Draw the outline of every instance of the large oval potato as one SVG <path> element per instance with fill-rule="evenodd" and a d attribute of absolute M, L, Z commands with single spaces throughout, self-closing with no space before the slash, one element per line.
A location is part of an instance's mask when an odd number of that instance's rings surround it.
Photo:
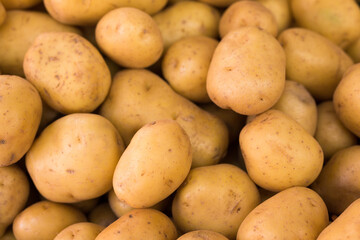
<path fill-rule="evenodd" d="M 6 75 L 0 75 L 0 126 L 0 167 L 8 166 L 15 163 L 21 159 L 30 148 L 33 142 L 40 123 L 42 112 L 42 102 L 39 93 L 33 85 L 21 77 Z"/>
<path fill-rule="evenodd" d="M 213 231 L 207 230 L 198 230 L 194 231 L 188 232 L 179 237 L 177 240 L 228 240 L 228 238 L 227 238 L 221 234 Z"/>
<path fill-rule="evenodd" d="M 292 19 L 292 13 L 290 7 L 290 1 L 288 0 L 256 0 L 259 2 L 264 6 L 270 10 L 273 14 L 277 23 L 278 28 L 278 32 L 281 32 L 290 26 Z"/>
<path fill-rule="evenodd" d="M 79 222 L 81 223 L 76 223 L 69 226 L 65 228 L 59 233 L 58 233 L 54 239 L 55 240 L 95 240 L 95 239 L 98 235 L 105 227 L 100 225 L 88 222 Z"/>
<path fill-rule="evenodd" d="M 229 108 L 240 114 L 249 115 L 261 113 L 272 107 L 276 103 L 280 97 L 284 88 L 285 82 L 285 56 L 284 51 L 278 41 L 271 35 L 254 27 L 243 27 L 229 33 L 221 40 L 216 49 L 209 67 L 206 84 L 207 89 L 210 99 L 217 105 L 225 109 Z"/>

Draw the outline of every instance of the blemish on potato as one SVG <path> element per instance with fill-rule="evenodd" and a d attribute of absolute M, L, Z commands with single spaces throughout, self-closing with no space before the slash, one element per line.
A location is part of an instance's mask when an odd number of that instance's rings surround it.
<path fill-rule="evenodd" d="M 73 169 L 67 169 L 66 172 L 70 174 L 74 174 L 75 170 Z"/>
<path fill-rule="evenodd" d="M 6 140 L 5 139 L 1 139 L 0 142 L 0 144 L 6 144 Z"/>

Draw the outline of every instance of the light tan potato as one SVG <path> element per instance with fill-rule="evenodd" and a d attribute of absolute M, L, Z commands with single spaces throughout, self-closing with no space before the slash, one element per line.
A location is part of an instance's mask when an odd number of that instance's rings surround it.
<path fill-rule="evenodd" d="M 175 227 L 171 220 L 166 215 L 159 211 L 152 209 L 134 209 L 121 217 L 101 232 L 95 240 L 111 240 L 115 238 L 128 239 L 136 239 L 159 240 L 175 240 L 177 237 L 177 232 Z M 141 231 L 134 231 L 134 229 L 138 229 Z"/>
<path fill-rule="evenodd" d="M 360 28 L 356 27 L 360 24 L 360 8 L 354 0 L 319 0 L 315 1 L 311 0 L 291 0 L 291 7 L 294 19 L 295 19 L 298 26 L 310 29 L 321 34 L 342 48 L 344 48 L 360 36 Z"/>
<path fill-rule="evenodd" d="M 32 7 L 42 2 L 42 0 L 1 0 L 1 1 L 5 8 L 9 10 L 12 9 L 24 9 Z"/>
<path fill-rule="evenodd" d="M 350 56 L 355 63 L 359 63 L 360 61 L 360 36 L 359 38 L 351 43 L 346 49 L 347 54 Z"/>
<path fill-rule="evenodd" d="M 204 103 L 211 102 L 206 90 L 206 79 L 208 70 L 213 53 L 218 43 L 215 39 L 204 36 L 192 36 L 190 37 L 185 37 L 177 41 L 171 45 L 164 55 L 162 62 L 162 70 L 164 77 L 169 83 L 170 85 L 176 92 L 190 100 L 196 102 Z"/>
<path fill-rule="evenodd" d="M 100 19 L 96 27 L 95 34 L 98 45 L 103 52 L 111 59 L 120 65 L 129 68 L 145 68 L 155 63 L 160 57 L 163 51 L 163 42 L 160 31 L 154 20 L 150 15 L 140 10 L 133 8 L 118 8 L 109 12 Z"/>
<path fill-rule="evenodd" d="M 7 227 L 11 224 L 18 213 L 24 208 L 29 196 L 29 182 L 24 172 L 17 166 L 13 165 L 13 166 L 4 167 L 0 167 L 0 230 L 0 238 L 5 232 Z"/>
<path fill-rule="evenodd" d="M 98 197 L 104 194 L 110 190 L 112 186 L 112 174 L 121 155 L 124 150 L 124 144 L 119 134 L 116 129 L 108 120 L 101 116 L 96 114 L 77 113 L 68 115 L 61 118 L 49 125 L 35 141 L 26 155 L 26 167 L 37 189 L 43 196 L 51 201 L 69 203 L 82 201 Z"/>
<path fill-rule="evenodd" d="M 105 227 L 100 225 L 88 222 L 79 222 L 81 223 L 76 223 L 69 226 L 65 228 L 59 233 L 58 233 L 54 239 L 55 240 L 95 240 L 95 239 L 98 235 Z"/>
<path fill-rule="evenodd" d="M 237 1 L 238 0 L 200 0 L 198 1 L 203 2 L 216 7 L 227 7 L 231 5 L 233 3 Z M 172 0 L 175 1 L 176 1 L 176 0 Z M 177 0 L 178 1 L 180 0 Z"/>
<path fill-rule="evenodd" d="M 103 202 L 105 203 L 98 204 L 89 214 L 89 221 L 99 225 L 102 226 L 106 227 L 108 226 L 118 219 L 118 218 L 112 210 L 107 202 Z"/>
<path fill-rule="evenodd" d="M 100 108 L 100 114 L 109 119 L 118 129 L 126 144 L 128 144 L 137 130 L 147 123 L 163 119 L 171 119 L 176 120 L 189 136 L 192 145 L 193 157 L 192 167 L 216 164 L 225 155 L 228 144 L 228 132 L 226 126 L 221 120 L 201 109 L 188 100 L 175 93 L 160 77 L 149 71 L 140 70 L 125 70 L 121 71 L 114 77 L 111 89 L 107 98 Z"/>
<path fill-rule="evenodd" d="M 0 2 L 0 26 L 2 25 L 5 20 L 6 16 L 6 11 L 1 1 Z"/>
<path fill-rule="evenodd" d="M 323 152 L 318 142 L 303 128 L 293 119 L 280 111 L 272 109 L 258 116 L 250 123 L 245 126 L 241 131 L 239 139 L 241 149 L 249 176 L 259 186 L 267 190 L 277 192 L 293 186 L 308 186 L 318 177 L 323 165 Z"/>
<path fill-rule="evenodd" d="M 271 11 L 258 2 L 244 0 L 235 2 L 228 7 L 222 15 L 220 19 L 219 26 L 219 32 L 221 39 L 229 32 L 236 29 L 243 27 L 249 26 L 256 27 L 267 32 L 272 35 L 276 37 L 278 32 L 278 28 L 276 20 L 274 16 Z"/>
<path fill-rule="evenodd" d="M 292 13 L 290 7 L 289 0 L 256 0 L 259 2 L 264 6 L 270 10 L 274 16 L 277 23 L 278 28 L 278 32 L 281 32 L 290 26 L 292 19 Z"/>
<path fill-rule="evenodd" d="M 117 8 L 126 7 L 130 7 L 137 8 L 149 14 L 154 14 L 161 10 L 166 4 L 168 0 L 137 0 L 133 1 L 121 0 L 114 0 L 98 1 L 100 0 L 91 1 L 55 0 L 44 0 L 45 7 L 51 16 L 58 21 L 65 24 L 76 25 L 94 25 L 108 12 Z"/>
<path fill-rule="evenodd" d="M 315 99 L 322 100 L 328 100 L 332 98 L 335 89 L 347 68 L 351 66 L 353 63 L 352 59 L 339 47 L 324 37 L 317 33 L 307 29 L 299 28 L 291 28 L 282 32 L 278 38 L 286 53 L 286 74 L 288 79 L 302 83 L 309 91 Z"/>
<path fill-rule="evenodd" d="M 172 44 L 183 37 L 201 35 L 216 38 L 218 35 L 218 27 L 220 16 L 220 14 L 218 10 L 204 3 L 192 1 L 181 1 L 166 8 L 155 15 L 153 17 L 160 30 L 164 43 L 165 50 Z"/>
<path fill-rule="evenodd" d="M 77 34 L 68 32 L 50 32 L 39 35 L 25 54 L 23 67 L 27 80 L 33 83 L 46 103 L 54 109 L 65 114 L 83 112 L 92 112 L 103 102 L 109 90 L 111 83 L 111 77 L 110 72 L 103 58 L 97 49 L 89 42 L 84 38 Z"/>
<path fill-rule="evenodd" d="M 93 210 L 96 205 L 97 207 L 98 201 L 99 203 L 99 198 L 95 198 L 91 199 L 78 202 L 73 203 L 69 204 L 74 207 L 75 207 L 80 210 L 84 213 L 88 213 Z"/>
<path fill-rule="evenodd" d="M 330 160 L 326 163 L 317 180 L 310 186 L 322 197 L 326 204 L 330 213 L 339 215 L 354 201 L 360 197 L 360 177 L 359 173 L 360 165 L 360 145 L 355 145 L 341 150 L 334 154 Z"/>
<path fill-rule="evenodd" d="M 320 233 L 329 223 L 326 205 L 318 194 L 310 189 L 303 187 L 293 187 L 280 192 L 259 205 L 247 215 L 240 227 L 237 234 L 237 240 L 244 240 L 265 239 L 269 240 L 282 239 L 299 239 L 315 240 Z"/>
<path fill-rule="evenodd" d="M 339 216 L 329 225 L 321 232 L 317 239 L 318 240 L 328 240 L 349 239 L 360 239 L 360 230 L 358 226 L 360 219 L 359 211 L 360 205 L 360 199 L 356 199 L 352 204 L 347 207 L 343 213 Z"/>
<path fill-rule="evenodd" d="M 207 230 L 199 230 L 195 231 L 192 231 L 184 234 L 177 239 L 178 240 L 218 240 L 228 240 L 228 238 L 227 238 L 221 234 L 213 231 Z"/>
<path fill-rule="evenodd" d="M 209 67 L 206 84 L 208 93 L 211 100 L 217 105 L 222 108 L 231 109 L 240 114 L 249 115 L 261 113 L 272 107 L 276 103 L 280 97 L 284 88 L 285 82 L 285 54 L 279 42 L 271 35 L 254 27 L 244 27 L 233 31 L 228 34 L 221 40 L 216 49 Z"/>
<path fill-rule="evenodd" d="M 20 76 L 24 76 L 23 69 L 23 62 L 26 51 L 30 47 L 37 36 L 42 33 L 51 31 L 56 32 L 63 31 L 81 33 L 78 29 L 58 23 L 47 14 L 33 11 L 26 11 L 14 10 L 12 11 L 7 11 L 7 16 L 5 22 L 0 27 L 0 69 L 3 74 L 11 74 Z"/>
<path fill-rule="evenodd" d="M 185 232 L 204 229 L 211 230 L 222 234 L 230 239 L 234 239 L 238 228 L 243 220 L 249 212 L 259 204 L 260 198 L 258 191 L 255 185 L 244 171 L 234 165 L 228 164 L 217 164 L 217 165 L 201 167 L 192 169 L 182 186 L 177 190 L 172 207 L 172 214 L 175 224 L 181 231 Z"/>
<path fill-rule="evenodd" d="M 0 117 L 0 167 L 8 166 L 15 163 L 21 159 L 29 149 L 33 142 L 40 123 L 42 112 L 42 102 L 39 93 L 33 85 L 21 77 L 6 75 L 0 75 Z"/>
<path fill-rule="evenodd" d="M 18 215 L 16 217 L 13 223 L 13 232 L 17 240 L 53 240 L 56 235 L 61 231 L 68 226 L 78 222 L 85 222 L 86 218 L 80 211 L 75 208 L 68 206 L 64 204 L 55 203 L 47 201 L 40 201 L 30 206 L 25 209 Z"/>
<path fill-rule="evenodd" d="M 317 108 L 318 110 L 318 122 L 316 131 L 315 135 L 315 139 L 319 142 L 323 150 L 325 159 L 329 159 L 333 154 L 340 150 L 351 146 L 357 144 L 357 139 L 341 122 L 335 112 L 334 107 L 332 101 L 327 101 L 319 104 Z"/>
<path fill-rule="evenodd" d="M 360 138 L 360 96 L 358 93 L 360 90 L 360 83 L 358 79 L 360 75 L 360 64 L 358 63 L 350 67 L 344 74 L 342 79 L 336 89 L 334 93 L 333 100 L 335 111 L 341 122 L 353 133 Z"/>

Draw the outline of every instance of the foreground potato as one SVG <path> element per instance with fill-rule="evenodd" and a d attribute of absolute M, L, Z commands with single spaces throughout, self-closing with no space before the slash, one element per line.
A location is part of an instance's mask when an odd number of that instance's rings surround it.
<path fill-rule="evenodd" d="M 215 51 L 209 67 L 206 84 L 208 93 L 211 100 L 217 105 L 225 109 L 229 108 L 240 114 L 249 115 L 261 113 L 272 107 L 280 97 L 284 88 L 285 82 L 285 55 L 283 49 L 275 38 L 269 34 L 254 27 L 244 27 L 233 31 L 226 35 L 220 42 Z"/>
<path fill-rule="evenodd" d="M 318 194 L 310 189 L 303 187 L 292 187 L 281 192 L 268 199 L 259 205 L 246 216 L 239 229 L 237 235 L 237 240 L 245 240 L 264 239 L 268 240 L 283 239 L 298 239 L 315 240 L 320 233 L 329 223 L 327 209 L 325 204 Z"/>
<path fill-rule="evenodd" d="M 228 240 L 228 238 L 227 238 L 221 234 L 213 231 L 207 230 L 199 230 L 195 231 L 192 231 L 185 234 L 178 238 L 177 240 L 205 240 L 203 239 L 210 240 Z"/>
<path fill-rule="evenodd" d="M 110 190 L 112 186 L 112 174 L 121 155 L 124 149 L 123 141 L 114 126 L 106 119 L 101 116 L 94 114 L 77 113 L 68 115 L 59 119 L 48 126 L 36 140 L 29 151 L 26 156 L 26 167 L 36 187 L 43 196 L 52 201 L 68 203 L 77 202 L 101 196 Z"/>
<path fill-rule="evenodd" d="M 0 121 L 0 167 L 8 166 L 15 163 L 21 159 L 29 149 L 34 139 L 40 123 L 42 112 L 42 104 L 40 96 L 35 87 L 23 78 L 16 76 L 4 75 L 0 75 L 0 112 L 1 116 Z"/>
<path fill-rule="evenodd" d="M 104 228 L 104 227 L 93 223 L 87 222 L 79 222 L 81 223 L 76 223 L 69 226 L 65 228 L 59 233 L 58 233 L 54 239 L 55 240 L 94 240 L 98 235 Z"/>

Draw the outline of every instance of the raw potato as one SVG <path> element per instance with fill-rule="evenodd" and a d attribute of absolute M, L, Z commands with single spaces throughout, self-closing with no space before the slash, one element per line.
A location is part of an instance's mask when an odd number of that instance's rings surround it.
<path fill-rule="evenodd" d="M 217 105 L 222 108 L 231 109 L 238 113 L 246 115 L 251 115 L 261 113 L 272 107 L 279 99 L 283 91 L 285 83 L 285 54 L 283 49 L 277 40 L 269 34 L 254 27 L 243 27 L 227 34 L 219 43 L 214 53 L 209 69 L 207 79 L 207 89 L 210 99 Z"/>
<path fill-rule="evenodd" d="M 13 165 L 13 166 L 4 167 L 0 167 L 0 223 L 0 239 L 5 232 L 7 227 L 11 224 L 18 213 L 24 208 L 29 196 L 29 182 L 24 172 L 17 166 Z"/>
<path fill-rule="evenodd" d="M 105 227 L 93 223 L 87 222 L 79 222 L 81 223 L 76 223 L 69 226 L 65 228 L 59 233 L 58 233 L 54 239 L 55 240 L 95 240 L 95 239 L 98 235 Z"/>
<path fill-rule="evenodd" d="M 204 36 L 192 36 L 190 37 L 184 37 L 171 45 L 164 55 L 162 62 L 162 70 L 164 77 L 175 91 L 181 95 L 192 101 L 202 103 L 211 102 L 206 90 L 206 79 L 208 70 L 213 53 L 218 43 L 215 39 Z"/>
<path fill-rule="evenodd" d="M 185 232 L 204 229 L 211 230 L 222 234 L 230 239 L 234 239 L 238 228 L 246 215 L 260 203 L 260 198 L 259 193 L 255 185 L 244 171 L 234 165 L 228 164 L 217 164 L 217 165 L 201 167 L 192 169 L 182 186 L 177 190 L 172 207 L 172 214 L 175 223 L 181 231 Z"/>
<path fill-rule="evenodd" d="M 247 215 L 240 227 L 237 234 L 237 240 L 245 240 L 264 239 L 269 240 L 282 239 L 315 240 L 320 233 L 329 223 L 327 209 L 325 204 L 318 194 L 310 189 L 303 187 L 293 187 L 280 192 L 259 205 Z"/>
<path fill-rule="evenodd" d="M 15 219 L 13 223 L 13 232 L 17 240 L 53 240 L 58 233 L 62 230 L 68 226 L 78 222 L 86 222 L 86 217 L 80 211 L 75 208 L 68 206 L 64 204 L 55 203 L 47 201 L 40 201 L 28 207 L 19 214 Z"/>
<path fill-rule="evenodd" d="M 299 26 L 312 30 L 319 33 L 329 39 L 342 48 L 346 47 L 360 36 L 360 28 L 358 28 L 360 21 L 360 10 L 358 4 L 353 0 L 316 0 L 318 1 L 310 0 L 291 0 L 291 7 L 293 14 L 293 16 Z"/>
<path fill-rule="evenodd" d="M 166 49 L 172 44 L 183 37 L 201 35 L 216 38 L 218 35 L 218 27 L 220 16 L 220 14 L 218 10 L 204 3 L 192 1 L 182 1 L 166 8 L 158 13 L 153 17 L 161 32 L 165 49 Z"/>
<path fill-rule="evenodd" d="M 4 23 L 6 16 L 6 11 L 1 1 L 0 2 L 0 26 Z M 0 73 L 1 75 L 1 71 Z"/>
<path fill-rule="evenodd" d="M 95 199 L 91 199 L 78 202 L 74 203 L 71 203 L 70 205 L 75 207 L 80 210 L 84 213 L 89 213 L 96 205 L 97 207 L 98 201 L 99 203 L 99 198 L 93 198 Z"/>
<path fill-rule="evenodd" d="M 281 32 L 290 26 L 292 19 L 292 13 L 290 7 L 289 0 L 256 0 L 259 2 L 264 6 L 270 10 L 273 14 L 277 23 L 278 27 L 278 32 Z"/>
<path fill-rule="evenodd" d="M 134 209 L 121 217 L 101 232 L 95 240 L 113 240 L 114 238 L 123 239 L 135 239 L 158 240 L 175 240 L 177 237 L 177 232 L 175 227 L 171 220 L 166 215 L 159 211 L 152 209 Z"/>
<path fill-rule="evenodd" d="M 97 42 L 100 48 L 105 54 L 119 65 L 129 68 L 145 68 L 155 63 L 160 57 L 163 51 L 163 42 L 160 31 L 154 20 L 151 16 L 144 12 L 135 8 L 128 8 L 119 8 L 111 11 L 101 18 L 97 24 L 95 33 Z"/>
<path fill-rule="evenodd" d="M 52 108 L 64 114 L 94 111 L 104 100 L 109 90 L 111 83 L 111 77 L 110 72 L 103 58 L 99 52 L 89 41 L 77 34 L 66 32 L 51 32 L 39 35 L 26 53 L 23 66 L 26 77 L 39 91 L 42 98 Z"/>
<path fill-rule="evenodd" d="M 239 139 L 241 149 L 245 162 L 246 168 L 250 177 L 256 184 L 265 189 L 276 192 L 295 186 L 308 186 L 318 177 L 323 165 L 323 152 L 318 142 L 303 128 L 294 120 L 280 111 L 276 110 L 270 110 L 258 116 L 250 123 L 245 126 L 241 131 Z"/>
<path fill-rule="evenodd" d="M 33 85 L 21 77 L 6 75 L 0 75 L 0 117 L 0 167 L 8 166 L 15 163 L 21 159 L 29 149 L 33 142 L 40 123 L 42 112 L 42 102 L 39 93 Z"/>
<path fill-rule="evenodd" d="M 70 32 L 81 33 L 78 29 L 58 23 L 47 14 L 38 12 L 30 11 L 12 10 L 14 11 L 7 11 L 6 21 L 0 26 L 0 69 L 3 74 L 11 74 L 20 76 L 24 76 L 23 69 L 23 61 L 26 52 L 38 35 L 45 32 Z"/>
<path fill-rule="evenodd" d="M 95 114 L 77 113 L 64 116 L 48 126 L 35 141 L 26 155 L 26 167 L 36 187 L 41 194 L 51 201 L 69 203 L 82 201 L 98 197 L 104 194 L 110 190 L 112 186 L 112 174 L 121 155 L 124 150 L 124 144 L 119 134 L 116 129 L 108 120 L 101 116 Z"/>
<path fill-rule="evenodd" d="M 228 131 L 226 126 L 221 120 L 201 109 L 188 100 L 175 93 L 162 79 L 150 71 L 137 69 L 139 70 L 125 70 L 121 71 L 114 77 L 111 89 L 107 98 L 100 108 L 100 114 L 109 119 L 118 129 L 126 144 L 128 144 L 136 131 L 146 124 L 157 120 L 168 119 L 172 119 L 176 120 L 189 136 L 192 145 L 193 157 L 192 167 L 209 165 L 218 163 L 225 154 L 228 146 Z"/>
<path fill-rule="evenodd" d="M 98 205 L 89 213 L 88 218 L 89 216 L 89 221 L 102 226 L 106 227 L 118 219 L 118 218 L 114 213 L 107 202 L 105 202 Z"/>
<path fill-rule="evenodd" d="M 42 2 L 42 0 L 1 0 L 2 3 L 7 10 L 14 9 L 24 9 L 32 7 Z"/>
<path fill-rule="evenodd" d="M 268 9 L 258 2 L 254 1 L 247 1 L 238 1 L 229 6 L 222 15 L 220 19 L 219 26 L 219 32 L 221 39 L 229 32 L 236 29 L 243 27 L 249 26 L 256 27 L 267 32 L 272 35 L 276 37 L 278 32 L 278 28 L 276 20 L 273 14 Z"/>
<path fill-rule="evenodd" d="M 179 237 L 177 240 L 228 240 L 228 238 L 227 238 L 221 234 L 213 231 L 207 230 L 198 230 L 196 231 L 192 231 L 185 234 Z"/>
<path fill-rule="evenodd" d="M 192 159 L 192 151 L 189 137 L 177 122 L 173 120 L 163 120 L 147 124 L 139 130 L 136 133 L 120 158 L 115 170 L 113 178 L 113 186 L 116 196 L 134 208 L 146 208 L 152 206 L 166 198 L 176 190 L 185 179 L 190 170 Z"/>
<path fill-rule="evenodd" d="M 360 36 L 359 38 L 350 44 L 346 49 L 346 51 L 351 58 L 352 58 L 355 63 L 359 63 L 360 61 Z"/>
<path fill-rule="evenodd" d="M 238 0 L 200 0 L 198 1 L 203 2 L 216 7 L 227 7 L 233 3 L 237 1 Z M 181 0 L 172 0 L 175 1 L 183 1 Z"/>
<path fill-rule="evenodd" d="M 333 154 L 340 150 L 351 146 L 357 144 L 357 139 L 341 122 L 335 112 L 334 107 L 332 101 L 327 101 L 319 104 L 317 108 L 318 110 L 318 122 L 316 131 L 315 135 L 315 139 L 319 142 L 323 150 L 325 159 L 329 159 Z"/>

